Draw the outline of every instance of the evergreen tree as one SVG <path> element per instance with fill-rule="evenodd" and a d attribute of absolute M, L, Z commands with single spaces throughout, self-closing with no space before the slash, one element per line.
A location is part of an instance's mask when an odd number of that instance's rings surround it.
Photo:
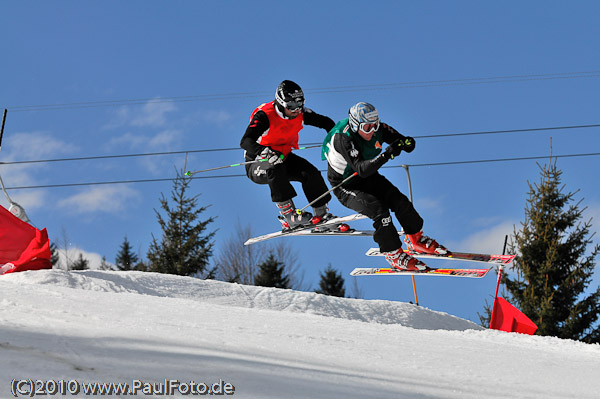
<path fill-rule="evenodd" d="M 123 242 L 117 255 L 115 259 L 115 263 L 118 269 L 122 271 L 133 270 L 137 266 L 138 262 L 138 257 L 132 250 L 132 248 L 126 236 L 125 236 Z"/>
<path fill-rule="evenodd" d="M 502 277 L 514 305 L 539 326 L 537 334 L 579 340 L 586 342 L 600 342 L 600 330 L 597 323 L 600 315 L 600 286 L 587 296 L 585 292 L 590 284 L 595 265 L 595 258 L 600 250 L 600 246 L 596 245 L 588 253 L 587 248 L 592 242 L 590 234 L 591 221 L 580 223 L 584 209 L 579 208 L 581 201 L 575 204 L 570 204 L 575 193 L 563 194 L 561 183 L 561 172 L 551 158 L 549 165 L 541 167 L 541 179 L 539 184 L 529 185 L 529 196 L 525 210 L 525 221 L 521 223 L 521 230 L 514 232 L 509 249 L 509 253 L 516 254 L 513 266 L 517 277 L 511 278 L 507 273 Z"/>
<path fill-rule="evenodd" d="M 113 269 L 110 264 L 106 261 L 106 257 L 104 255 L 101 260 L 101 263 L 99 267 L 98 266 L 98 270 L 113 270 Z"/>
<path fill-rule="evenodd" d="M 273 287 L 280 288 L 289 288 L 289 277 L 284 274 L 284 264 L 276 259 L 273 253 L 271 252 L 265 261 L 259 265 L 259 271 L 254 280 L 254 284 L 257 286 Z"/>
<path fill-rule="evenodd" d="M 140 262 L 137 262 L 133 269 L 133 270 L 146 272 L 150 271 L 150 267 L 147 263 L 142 260 L 138 261 Z"/>
<path fill-rule="evenodd" d="M 320 275 L 320 282 L 319 284 L 320 288 L 314 292 L 321 294 L 340 297 L 345 297 L 344 279 L 340 273 L 334 269 L 329 264 L 326 269 Z"/>
<path fill-rule="evenodd" d="M 73 270 L 85 270 L 89 269 L 89 260 L 88 260 L 84 258 L 83 257 L 82 253 L 79 253 L 78 259 L 73 262 L 72 263 L 70 269 Z"/>
<path fill-rule="evenodd" d="M 198 207 L 198 196 L 188 197 L 186 193 L 190 180 L 183 177 L 183 173 L 178 171 L 171 194 L 172 206 L 162 193 L 160 203 L 162 208 L 166 213 L 166 219 L 157 211 L 155 211 L 162 231 L 162 238 L 159 242 L 154 236 L 147 254 L 149 271 L 181 275 L 192 276 L 203 272 L 207 267 L 212 251 L 213 244 L 210 240 L 214 237 L 214 232 L 206 234 L 205 231 L 209 223 L 213 222 L 213 218 L 209 218 L 203 221 L 199 221 L 199 215 L 207 209 L 206 207 Z"/>

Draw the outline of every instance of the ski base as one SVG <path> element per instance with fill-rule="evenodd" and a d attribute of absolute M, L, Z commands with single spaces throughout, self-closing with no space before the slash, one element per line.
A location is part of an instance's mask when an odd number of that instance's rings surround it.
<path fill-rule="evenodd" d="M 349 275 L 356 276 L 383 275 L 391 275 L 395 276 L 408 275 L 439 276 L 457 277 L 478 278 L 482 278 L 492 269 L 462 269 L 432 268 L 422 271 L 408 271 L 389 268 L 355 268 Z"/>
<path fill-rule="evenodd" d="M 334 218 L 322 223 L 311 226 L 289 230 L 275 232 L 248 239 L 243 245 L 249 245 L 274 238 L 289 236 L 321 236 L 325 235 L 329 236 L 333 235 L 338 236 L 369 236 L 373 234 L 373 232 L 367 231 L 358 231 L 352 229 L 346 232 L 341 232 L 334 230 L 327 230 L 327 227 L 331 227 L 337 225 L 367 218 L 367 216 L 360 214 L 354 214 L 347 216 Z"/>
<path fill-rule="evenodd" d="M 516 255 L 507 255 L 485 254 L 455 252 L 447 255 L 439 255 L 415 253 L 408 250 L 403 251 L 414 257 L 420 258 L 437 259 L 444 259 L 466 261 L 472 261 L 486 263 L 500 264 L 505 265 L 511 263 Z M 366 253 L 367 256 L 383 256 L 383 255 L 378 248 L 370 248 Z"/>

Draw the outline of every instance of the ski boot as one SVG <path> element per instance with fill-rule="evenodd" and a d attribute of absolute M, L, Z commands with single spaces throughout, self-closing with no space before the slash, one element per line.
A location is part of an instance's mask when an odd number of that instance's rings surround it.
<path fill-rule="evenodd" d="M 388 252 L 383 252 L 383 254 L 390 265 L 392 269 L 403 271 L 424 271 L 428 269 L 427 265 L 403 251 L 401 247 L 396 250 Z"/>
<path fill-rule="evenodd" d="M 281 214 L 278 218 L 282 224 L 282 230 L 284 231 L 291 230 L 302 227 L 308 227 L 312 225 L 312 214 L 309 212 L 302 212 L 298 213 L 292 199 L 285 201 L 276 203 L 279 209 Z"/>
<path fill-rule="evenodd" d="M 324 226 L 319 227 L 318 225 L 327 222 L 338 217 L 329 212 L 327 205 L 324 205 L 319 207 L 313 207 L 314 215 L 311 222 L 315 225 L 315 231 L 321 231 L 319 232 L 328 231 L 333 231 L 346 232 L 350 231 L 350 226 L 346 224 L 342 223 L 341 224 Z"/>
<path fill-rule="evenodd" d="M 427 236 L 423 235 L 422 231 L 414 234 L 406 234 L 404 240 L 408 247 L 409 251 L 417 253 L 437 255 L 446 255 L 451 253 L 445 247 L 439 244 L 433 239 Z"/>

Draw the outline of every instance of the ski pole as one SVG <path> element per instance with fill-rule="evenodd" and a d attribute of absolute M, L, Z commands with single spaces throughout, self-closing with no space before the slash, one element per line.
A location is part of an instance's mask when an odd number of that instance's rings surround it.
<path fill-rule="evenodd" d="M 257 163 L 260 162 L 268 161 L 268 159 L 260 159 L 258 160 L 250 161 L 232 164 L 230 165 L 223 166 L 200 170 L 196 171 L 188 171 L 183 175 L 190 177 L 194 175 L 195 174 L 205 172 L 222 169 L 232 167 L 244 165 Z"/>
<path fill-rule="evenodd" d="M 184 173 L 184 175 L 190 177 L 194 175 L 195 174 L 210 171 L 222 169 L 232 167 L 251 164 L 268 161 L 268 158 L 263 158 L 265 159 L 260 159 L 252 161 L 248 161 L 229 165 L 212 168 L 202 170 L 194 171 L 188 171 Z M 281 158 L 282 160 L 284 157 L 282 153 Z"/>
<path fill-rule="evenodd" d="M 238 166 L 252 164 L 254 163 L 267 161 L 269 159 L 261 159 L 257 160 L 238 163 L 237 163 L 229 165 L 206 169 L 202 170 L 194 171 L 188 171 L 184 173 L 184 175 L 190 177 L 194 175 L 195 174 L 210 171 L 228 168 Z M 321 147 L 321 145 L 309 145 L 311 146 L 306 146 L 300 147 L 296 150 L 301 150 L 313 148 Z M 281 159 L 285 159 L 283 155 L 281 155 Z"/>
<path fill-rule="evenodd" d="M 303 210 L 304 210 L 318 201 L 334 190 L 340 187 L 352 178 L 358 174 L 358 172 L 354 172 L 354 173 L 346 178 L 340 183 L 334 187 L 330 189 L 302 208 L 295 211 L 299 214 L 301 214 Z"/>
<path fill-rule="evenodd" d="M 228 168 L 238 166 L 251 164 L 261 162 L 268 161 L 268 159 L 261 159 L 257 160 L 238 163 L 237 163 L 229 165 L 206 169 L 202 170 L 194 171 L 188 171 L 184 173 L 184 175 L 190 177 L 194 175 L 195 174 L 210 171 Z M 316 145 L 312 146 L 306 146 L 298 148 L 298 150 L 302 150 L 312 148 L 321 147 L 321 145 Z M 285 156 L 281 155 L 281 159 L 285 158 L 283 157 Z"/>
<path fill-rule="evenodd" d="M 319 148 L 323 146 L 320 144 L 316 145 L 313 145 L 300 147 L 296 150 L 301 150 L 313 148 L 317 148 L 317 147 Z"/>

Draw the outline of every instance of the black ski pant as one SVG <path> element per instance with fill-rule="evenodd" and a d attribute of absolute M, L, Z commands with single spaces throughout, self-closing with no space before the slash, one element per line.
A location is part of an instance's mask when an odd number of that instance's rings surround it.
<path fill-rule="evenodd" d="M 406 234 L 413 234 L 419 232 L 423 226 L 423 220 L 407 197 L 398 190 L 392 183 L 378 172 L 366 178 L 355 177 L 355 181 L 350 181 L 347 185 L 333 191 L 336 196 L 343 205 L 372 219 L 375 230 L 373 239 L 379 246 L 381 252 L 387 252 L 395 250 L 402 246 L 397 230 L 392 221 L 390 211 L 394 212 L 396 217 Z"/>
<path fill-rule="evenodd" d="M 304 192 L 309 203 L 311 202 L 326 192 L 328 188 L 319 170 L 307 160 L 290 152 L 283 162 L 277 165 L 272 165 L 267 162 L 259 162 L 252 164 L 246 165 L 246 172 L 248 177 L 254 182 L 260 184 L 268 184 L 271 192 L 271 198 L 273 202 L 282 202 L 294 198 L 297 194 L 290 181 L 296 181 L 301 183 Z M 311 206 L 318 207 L 326 204 L 333 198 L 328 194 Z"/>

